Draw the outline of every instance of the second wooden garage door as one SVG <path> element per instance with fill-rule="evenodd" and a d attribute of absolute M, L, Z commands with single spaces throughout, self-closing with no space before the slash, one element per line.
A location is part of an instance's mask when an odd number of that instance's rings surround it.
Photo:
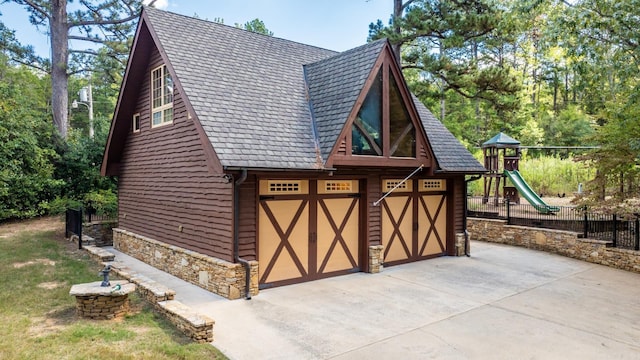
<path fill-rule="evenodd" d="M 446 184 L 445 180 L 420 179 L 415 181 L 409 180 L 404 183 L 382 201 L 382 243 L 384 247 L 384 263 L 391 265 L 426 258 L 444 255 L 446 251 L 447 223 L 447 207 Z M 389 179 L 383 180 L 382 187 L 387 192 L 401 182 L 401 180 Z"/>
<path fill-rule="evenodd" d="M 357 180 L 261 180 L 260 185 L 258 247 L 259 275 L 261 288 L 311 280 L 360 270 L 359 256 L 360 242 L 360 212 L 359 185 Z"/>

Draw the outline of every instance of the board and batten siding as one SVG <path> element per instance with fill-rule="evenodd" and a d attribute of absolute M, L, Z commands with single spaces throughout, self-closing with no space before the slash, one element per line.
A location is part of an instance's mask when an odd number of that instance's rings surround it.
<path fill-rule="evenodd" d="M 144 82 L 141 87 L 135 113 L 140 113 L 140 133 L 129 133 L 123 151 L 118 185 L 119 189 L 119 227 L 143 236 L 228 261 L 233 261 L 232 238 L 232 208 L 233 186 L 219 174 L 213 174 L 208 166 L 206 155 L 194 121 L 195 116 L 189 119 L 182 94 L 174 86 L 174 120 L 172 124 L 151 128 L 150 71 L 163 63 L 157 49 L 151 55 Z"/>

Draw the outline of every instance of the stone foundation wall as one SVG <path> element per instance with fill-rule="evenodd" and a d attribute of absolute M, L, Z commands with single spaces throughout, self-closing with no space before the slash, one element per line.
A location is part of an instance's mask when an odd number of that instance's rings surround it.
<path fill-rule="evenodd" d="M 567 231 L 519 226 L 513 225 L 507 225 L 505 220 L 499 220 L 472 218 L 468 218 L 467 227 L 474 240 L 513 245 L 554 253 L 586 261 L 629 271 L 640 273 L 640 252 L 636 251 L 609 247 L 612 242 L 590 239 L 578 238 L 578 233 Z"/>
<path fill-rule="evenodd" d="M 245 296 L 245 268 L 240 264 L 232 263 L 219 259 L 147 238 L 119 228 L 113 228 L 113 244 L 114 248 L 148 264 L 219 295 L 229 299 L 238 299 Z M 258 295 L 258 261 L 250 261 L 251 272 L 250 290 L 251 296 Z"/>

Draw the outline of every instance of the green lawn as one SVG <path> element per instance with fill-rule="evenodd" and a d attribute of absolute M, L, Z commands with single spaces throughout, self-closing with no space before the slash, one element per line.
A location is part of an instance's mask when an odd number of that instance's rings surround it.
<path fill-rule="evenodd" d="M 102 268 L 64 239 L 63 224 L 57 219 L 44 219 L 25 223 L 17 223 L 0 226 L 0 325 L 0 359 L 227 359 L 211 345 L 193 343 L 135 295 L 131 298 L 132 313 L 123 319 L 104 321 L 95 321 L 78 318 L 75 314 L 75 299 L 68 294 L 70 287 L 74 284 L 101 280 L 97 272 Z"/>

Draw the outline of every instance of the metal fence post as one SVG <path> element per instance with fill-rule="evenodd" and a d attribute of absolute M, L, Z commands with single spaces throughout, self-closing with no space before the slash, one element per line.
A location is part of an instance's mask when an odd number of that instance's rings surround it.
<path fill-rule="evenodd" d="M 588 228 L 589 230 L 588 223 L 588 214 L 585 208 L 584 215 L 584 223 L 583 232 L 584 238 L 588 238 Z"/>
<path fill-rule="evenodd" d="M 640 234 L 639 230 L 640 226 L 640 217 L 636 216 L 635 225 L 635 244 L 634 248 L 636 251 L 640 251 Z"/>
<path fill-rule="evenodd" d="M 78 211 L 77 216 L 78 216 L 76 228 L 78 236 L 78 249 L 82 249 L 82 233 L 83 215 L 83 211 L 81 207 Z"/>
<path fill-rule="evenodd" d="M 510 213 L 510 201 L 508 199 L 504 199 L 506 200 L 507 218 L 507 225 L 509 225 L 511 224 Z"/>
<path fill-rule="evenodd" d="M 613 216 L 613 240 L 612 238 L 613 243 L 612 245 L 613 247 L 617 247 L 617 221 L 616 219 L 617 217 L 615 213 Z"/>

